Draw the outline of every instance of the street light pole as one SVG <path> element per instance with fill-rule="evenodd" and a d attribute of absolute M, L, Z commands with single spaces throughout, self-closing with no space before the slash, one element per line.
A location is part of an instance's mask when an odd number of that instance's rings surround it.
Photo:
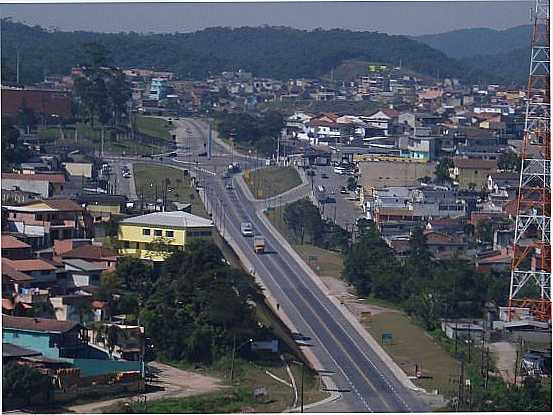
<path fill-rule="evenodd" d="M 236 334 L 234 334 L 233 337 L 233 348 L 231 364 L 231 369 L 230 380 L 232 384 L 234 377 L 234 365 L 236 352 L 238 351 L 247 344 L 251 343 L 253 340 L 251 338 L 237 348 L 236 345 Z"/>

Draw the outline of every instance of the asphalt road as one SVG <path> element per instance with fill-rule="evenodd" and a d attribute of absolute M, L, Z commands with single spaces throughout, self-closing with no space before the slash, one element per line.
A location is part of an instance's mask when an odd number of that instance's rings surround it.
<path fill-rule="evenodd" d="M 305 270 L 305 264 L 298 263 L 258 217 L 256 211 L 256 203 L 248 200 L 241 188 L 235 184 L 233 190 L 226 190 L 220 175 L 205 175 L 204 180 L 207 197 L 213 207 L 212 212 L 214 219 L 222 230 L 224 235 L 231 235 L 242 251 L 249 254 L 248 258 L 256 273 L 262 280 L 287 316 L 301 333 L 309 338 L 309 346 L 325 370 L 333 372 L 332 377 L 339 390 L 343 391 L 343 400 L 349 410 L 355 412 L 420 412 L 429 410 L 426 405 L 399 381 L 376 353 L 336 306 L 311 279 Z M 255 233 L 265 236 L 268 251 L 264 254 L 255 254 L 253 248 L 253 238 L 242 237 L 240 230 L 240 224 L 245 221 L 252 222 Z"/>
<path fill-rule="evenodd" d="M 210 211 L 224 237 L 231 237 L 246 254 L 256 274 L 263 282 L 279 306 L 280 312 L 284 312 L 301 334 L 306 337 L 308 346 L 321 365 L 319 369 L 326 370 L 342 395 L 339 406 L 340 411 L 355 412 L 425 412 L 430 409 L 414 393 L 402 384 L 341 311 L 338 305 L 332 302 L 307 273 L 305 264 L 296 260 L 288 250 L 257 216 L 258 203 L 248 199 L 241 188 L 235 184 L 233 190 L 227 190 L 222 176 L 223 169 L 232 159 L 224 145 L 214 145 L 214 157 L 210 160 L 202 156 L 195 160 L 193 155 L 180 153 L 176 160 L 166 159 L 154 161 L 163 164 L 184 166 L 188 164 L 203 186 L 203 191 L 211 206 Z M 206 124 L 196 120 L 180 120 L 178 128 L 193 131 L 190 148 L 202 150 L 207 134 Z M 264 254 L 255 254 L 253 248 L 253 238 L 242 237 L 239 224 L 246 221 L 252 222 L 255 233 L 265 236 L 268 251 Z M 260 161 L 235 155 L 244 168 L 260 165 Z M 336 410 L 330 408 L 316 407 L 315 411 Z M 177 132 L 177 146 L 179 140 Z"/>

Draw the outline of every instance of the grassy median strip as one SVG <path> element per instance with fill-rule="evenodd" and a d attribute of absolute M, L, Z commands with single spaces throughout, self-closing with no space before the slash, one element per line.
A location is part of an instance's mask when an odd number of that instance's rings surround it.
<path fill-rule="evenodd" d="M 301 184 L 302 182 L 300 177 L 296 170 L 292 167 L 276 167 L 272 166 L 253 171 L 246 171 L 244 174 L 244 179 L 253 195 L 258 199 L 264 199 L 279 195 Z"/>
<path fill-rule="evenodd" d="M 153 164 L 141 163 L 133 164 L 133 169 L 136 191 L 139 199 L 143 197 L 145 201 L 153 202 L 156 198 L 161 199 L 166 182 L 167 184 L 167 200 L 172 201 L 192 204 L 192 213 L 199 216 L 207 218 L 208 217 L 200 198 L 196 190 L 192 188 L 189 175 L 185 176 L 183 171 L 176 168 Z"/>
<path fill-rule="evenodd" d="M 171 130 L 173 127 L 167 120 L 160 118 L 138 115 L 136 118 L 136 128 L 139 132 L 153 137 L 157 137 L 161 139 L 166 141 L 171 139 Z"/>

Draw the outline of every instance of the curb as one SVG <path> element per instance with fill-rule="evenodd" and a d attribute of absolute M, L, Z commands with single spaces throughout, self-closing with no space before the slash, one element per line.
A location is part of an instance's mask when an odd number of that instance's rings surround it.
<path fill-rule="evenodd" d="M 304 261 L 272 224 L 265 215 L 263 210 L 257 210 L 257 217 L 271 230 L 273 234 L 297 262 L 301 264 L 303 268 L 311 279 L 329 299 L 352 325 L 358 333 L 370 346 L 397 379 L 403 386 L 413 391 L 426 393 L 425 389 L 416 387 L 403 371 L 391 358 L 372 336 L 371 336 L 352 313 L 346 308 L 342 306 L 335 297 L 331 295 L 328 289 L 320 279 L 308 265 Z"/>

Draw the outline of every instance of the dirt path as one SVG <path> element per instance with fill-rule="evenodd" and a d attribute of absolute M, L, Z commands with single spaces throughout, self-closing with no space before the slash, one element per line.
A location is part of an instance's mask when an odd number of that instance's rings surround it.
<path fill-rule="evenodd" d="M 163 389 L 147 394 L 147 399 L 152 400 L 164 398 L 175 398 L 186 397 L 211 392 L 223 387 L 216 378 L 182 370 L 157 362 L 153 362 L 148 365 L 159 370 L 157 377 L 150 385 Z M 127 401 L 130 398 L 124 397 L 109 400 L 93 402 L 86 404 L 70 406 L 66 407 L 68 412 L 81 413 L 100 413 L 101 409 L 119 402 Z"/>
<path fill-rule="evenodd" d="M 504 381 L 508 383 L 512 383 L 514 378 L 514 368 L 516 357 L 516 347 L 514 344 L 507 342 L 497 342 L 490 344 L 490 350 L 492 353 L 495 360 L 495 364 L 497 369 Z"/>

